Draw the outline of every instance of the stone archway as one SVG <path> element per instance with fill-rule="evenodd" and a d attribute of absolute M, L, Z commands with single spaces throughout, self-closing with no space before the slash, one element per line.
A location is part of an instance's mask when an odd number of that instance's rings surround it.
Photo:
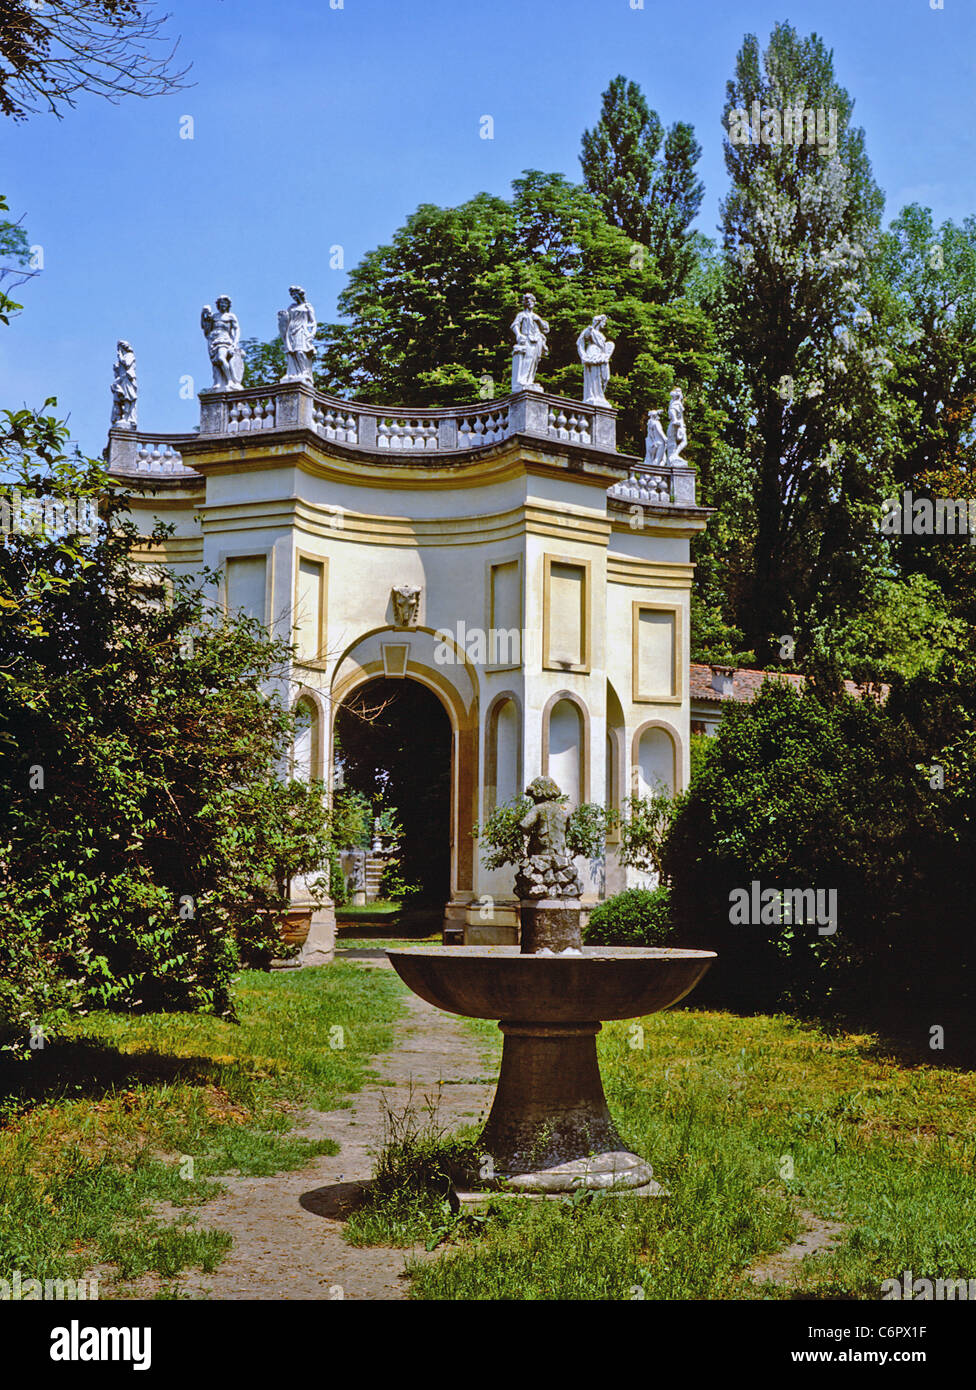
<path fill-rule="evenodd" d="M 346 648 L 337 662 L 331 689 L 332 718 L 328 764 L 330 778 L 336 711 L 356 693 L 377 679 L 416 682 L 426 687 L 439 701 L 449 721 L 451 734 L 449 838 L 450 880 L 444 920 L 460 917 L 475 895 L 476 873 L 476 847 L 472 833 L 478 818 L 479 774 L 479 703 L 477 675 L 460 646 L 445 660 L 445 635 L 426 628 L 399 629 L 388 627 L 365 633 Z"/>
<path fill-rule="evenodd" d="M 403 833 L 398 850 L 403 880 L 420 890 L 410 906 L 428 912 L 435 907 L 442 910 L 451 893 L 451 832 L 453 733 L 446 709 L 430 687 L 412 679 L 392 679 L 380 676 L 361 685 L 336 708 L 333 740 L 341 749 L 345 787 L 381 801 L 395 812 Z"/>

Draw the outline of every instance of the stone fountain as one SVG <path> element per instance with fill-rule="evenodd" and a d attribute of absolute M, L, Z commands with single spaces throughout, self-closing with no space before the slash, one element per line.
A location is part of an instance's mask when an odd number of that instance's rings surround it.
<path fill-rule="evenodd" d="M 566 812 L 558 786 L 549 778 L 538 778 L 525 790 L 535 804 L 522 821 L 524 852 L 516 879 L 521 925 L 521 946 L 466 947 L 424 946 L 387 952 L 394 969 L 415 993 L 440 1009 L 467 1017 L 497 1019 L 504 1038 L 501 1070 L 494 1102 L 480 1142 L 491 1163 L 488 1185 L 533 1192 L 616 1188 L 646 1195 L 661 1195 L 648 1164 L 624 1147 L 608 1108 L 597 1061 L 596 1038 L 603 1020 L 625 1019 L 666 1009 L 691 992 L 715 958 L 714 952 L 657 948 L 583 948 L 581 933 L 580 884 L 566 843 Z"/>

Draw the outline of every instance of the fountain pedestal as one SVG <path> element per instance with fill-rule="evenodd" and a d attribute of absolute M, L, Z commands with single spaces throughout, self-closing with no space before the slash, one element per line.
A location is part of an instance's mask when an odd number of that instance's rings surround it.
<path fill-rule="evenodd" d="M 651 1167 L 626 1150 L 614 1124 L 605 1099 L 596 1052 L 596 1036 L 602 1025 L 598 1022 L 542 1024 L 502 1021 L 499 1025 L 504 1036 L 502 1065 L 492 1109 L 480 1142 L 492 1159 L 495 1173 L 508 1186 L 527 1191 L 566 1191 L 580 1186 L 641 1188 L 653 1182 Z"/>
<path fill-rule="evenodd" d="M 597 1062 L 596 1039 L 601 1019 L 627 1019 L 670 1007 L 692 989 L 715 958 L 713 952 L 659 948 L 585 948 L 554 954 L 526 953 L 513 946 L 485 947 L 422 946 L 387 952 L 397 973 L 414 992 L 441 1009 L 461 1015 L 499 1020 L 504 1040 L 501 1072 L 494 1102 L 482 1139 L 484 1154 L 492 1160 L 490 1184 L 533 1193 L 612 1188 L 658 1196 L 649 1165 L 624 1147 L 608 1109 Z"/>

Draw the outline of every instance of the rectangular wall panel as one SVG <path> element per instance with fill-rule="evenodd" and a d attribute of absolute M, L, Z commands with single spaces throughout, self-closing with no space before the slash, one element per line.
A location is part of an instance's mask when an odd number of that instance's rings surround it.
<path fill-rule="evenodd" d="M 635 605 L 634 664 L 634 700 L 650 701 L 658 699 L 672 700 L 679 694 L 676 685 L 677 657 L 677 627 L 675 611 Z"/>
<path fill-rule="evenodd" d="M 547 665 L 579 667 L 586 665 L 585 601 L 585 567 L 553 560 L 551 564 L 549 574 Z"/>
<path fill-rule="evenodd" d="M 299 659 L 308 662 L 325 659 L 322 644 L 324 589 L 324 566 L 322 562 L 300 557 L 298 563 L 294 625 L 294 634 Z"/>
<path fill-rule="evenodd" d="M 231 614 L 240 612 L 263 623 L 267 622 L 266 607 L 266 581 L 267 561 L 264 555 L 259 556 L 229 557 L 226 562 L 226 578 L 227 610 Z"/>

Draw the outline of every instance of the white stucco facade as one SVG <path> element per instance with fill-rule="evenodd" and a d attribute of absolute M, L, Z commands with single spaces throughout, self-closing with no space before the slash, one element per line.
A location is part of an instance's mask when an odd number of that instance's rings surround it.
<path fill-rule="evenodd" d="M 175 525 L 175 535 L 159 548 L 140 547 L 139 559 L 196 575 L 205 568 L 220 572 L 220 603 L 249 610 L 300 649 L 288 673 L 289 699 L 304 698 L 315 717 L 299 762 L 329 781 L 334 712 L 342 702 L 377 675 L 419 681 L 437 694 L 452 727 L 451 892 L 444 919 L 449 937 L 471 941 L 515 939 L 511 872 L 484 870 L 471 829 L 537 775 L 549 772 L 573 799 L 614 803 L 658 783 L 680 789 L 688 779 L 691 537 L 705 526 L 708 511 L 696 505 L 691 468 L 659 469 L 650 481 L 639 460 L 616 452 L 614 411 L 527 391 L 475 406 L 413 412 L 333 400 L 298 382 L 272 388 L 203 393 L 200 433 L 170 437 L 115 429 L 110 433 L 109 467 L 132 491 L 132 514 L 145 535 L 158 518 Z M 606 871 L 584 878 L 589 901 L 626 885 L 611 848 Z"/>

